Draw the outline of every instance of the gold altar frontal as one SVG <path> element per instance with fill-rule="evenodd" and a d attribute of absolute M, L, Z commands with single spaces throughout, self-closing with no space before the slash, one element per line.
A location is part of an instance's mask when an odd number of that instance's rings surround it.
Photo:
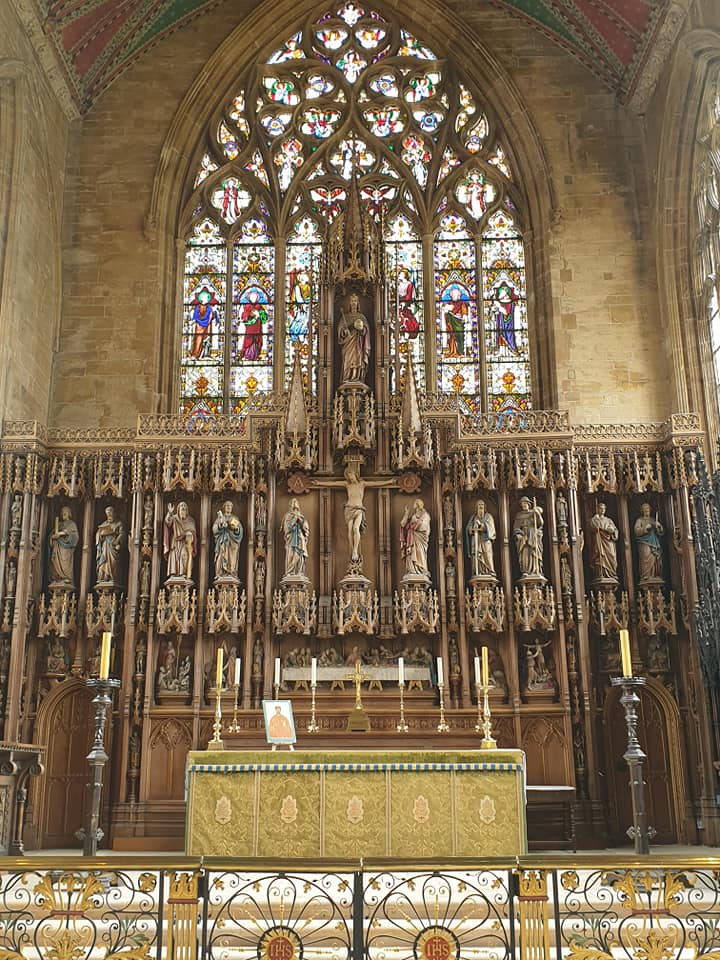
<path fill-rule="evenodd" d="M 431 752 L 420 751 L 303 751 L 283 754 L 255 751 L 190 752 L 188 756 L 188 810 L 186 826 L 186 853 L 193 856 L 318 858 L 423 857 L 506 857 L 526 853 L 526 841 L 524 753 L 518 750 Z"/>

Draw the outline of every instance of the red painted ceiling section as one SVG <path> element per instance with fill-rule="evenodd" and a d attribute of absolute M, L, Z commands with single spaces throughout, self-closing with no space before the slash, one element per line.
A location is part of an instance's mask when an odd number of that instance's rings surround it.
<path fill-rule="evenodd" d="M 201 15 L 218 0 L 198 0 L 194 3 L 176 5 L 181 12 L 170 24 L 160 20 L 173 6 L 169 0 L 35 0 L 43 27 L 63 62 L 68 80 L 82 109 L 88 109 L 92 98 L 98 96 L 111 81 L 158 37 Z M 638 69 L 637 52 L 644 48 L 664 15 L 668 0 L 536 0 L 537 20 L 521 0 L 502 0 L 503 7 L 535 23 L 547 34 L 547 16 L 541 16 L 543 10 L 558 23 L 564 23 L 570 36 L 556 37 L 565 50 L 569 50 L 619 94 L 628 89 L 633 79 L 627 72 Z"/>

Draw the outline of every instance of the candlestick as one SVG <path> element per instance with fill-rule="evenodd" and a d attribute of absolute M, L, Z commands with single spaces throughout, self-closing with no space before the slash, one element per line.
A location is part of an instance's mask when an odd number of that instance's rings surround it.
<path fill-rule="evenodd" d="M 632 668 L 632 660 L 629 633 L 627 629 L 620 629 L 620 648 L 623 676 L 627 678 L 632 677 L 633 673 Z"/>
<path fill-rule="evenodd" d="M 241 658 L 237 657 L 235 661 L 234 684 L 237 688 L 240 684 L 241 676 Z"/>
<path fill-rule="evenodd" d="M 312 658 L 311 663 L 311 718 L 308 727 L 308 733 L 315 733 L 319 731 L 319 726 L 316 719 L 316 697 L 317 675 L 317 662 L 316 658 Z"/>
<path fill-rule="evenodd" d="M 437 682 L 439 687 L 442 687 L 444 685 L 444 681 L 443 664 L 442 657 L 438 656 L 437 659 Z"/>
<path fill-rule="evenodd" d="M 444 733 L 449 731 L 449 725 L 445 719 L 444 696 L 444 682 L 438 682 L 439 696 L 440 720 L 437 728 L 438 732 Z M 438 664 L 441 668 L 441 659 L 438 657 Z"/>
<path fill-rule="evenodd" d="M 280 658 L 275 658 L 274 665 L 274 698 L 278 700 L 280 681 L 280 673 L 281 665 Z"/>
<path fill-rule="evenodd" d="M 403 658 L 399 658 L 399 677 L 400 711 L 399 721 L 396 727 L 398 733 L 407 733 L 409 728 L 404 716 L 404 689 L 405 685 L 404 680 L 404 667 Z"/>
<path fill-rule="evenodd" d="M 649 854 L 649 845 L 656 832 L 649 824 L 645 803 L 645 783 L 643 773 L 643 766 L 646 756 L 639 743 L 637 735 L 638 715 L 637 708 L 640 703 L 640 698 L 635 688 L 640 688 L 647 682 L 641 677 L 625 676 L 621 678 L 611 677 L 612 686 L 621 686 L 623 691 L 620 700 L 625 712 L 627 739 L 627 748 L 624 754 L 629 773 L 633 822 L 626 832 L 633 841 L 635 854 L 645 855 Z"/>
<path fill-rule="evenodd" d="M 76 834 L 83 840 L 83 856 L 96 856 L 98 840 L 102 839 L 103 832 L 99 825 L 100 817 L 100 803 L 103 786 L 104 767 L 108 759 L 105 749 L 105 731 L 107 712 L 110 706 L 113 692 L 120 688 L 120 679 L 90 678 L 86 681 L 88 687 L 96 693 L 92 701 L 95 707 L 94 720 L 94 737 L 91 749 L 87 757 L 89 768 L 89 777 L 87 785 L 87 798 L 85 814 L 85 823 Z"/>
<path fill-rule="evenodd" d="M 103 632 L 99 671 L 99 679 L 103 680 L 107 680 L 109 675 L 110 658 L 112 635 L 110 632 Z"/>
<path fill-rule="evenodd" d="M 478 718 L 475 726 L 475 730 L 478 734 L 482 733 L 481 749 L 496 749 L 497 745 L 496 740 L 492 737 L 491 720 L 491 714 L 489 700 L 489 684 L 482 685 L 476 682 L 476 693 L 478 709 Z"/>
<path fill-rule="evenodd" d="M 482 685 L 487 688 L 489 685 L 489 663 L 488 650 L 487 646 L 483 646 L 481 651 L 482 657 Z"/>
<path fill-rule="evenodd" d="M 237 666 L 238 660 L 236 662 L 234 690 L 234 695 L 233 718 L 231 723 L 226 730 L 231 733 L 236 733 L 240 732 L 240 727 L 237 716 L 238 712 L 239 686 L 239 673 Z"/>
<path fill-rule="evenodd" d="M 222 648 L 218 649 L 217 665 L 218 669 L 216 677 L 215 700 L 215 711 L 213 727 L 213 738 L 208 744 L 207 750 L 224 750 L 224 743 L 221 737 L 222 725 L 222 705 L 221 701 L 222 689 Z"/>
<path fill-rule="evenodd" d="M 216 668 L 216 688 L 222 689 L 223 681 L 223 656 L 224 652 L 222 647 L 219 647 L 217 651 Z"/>

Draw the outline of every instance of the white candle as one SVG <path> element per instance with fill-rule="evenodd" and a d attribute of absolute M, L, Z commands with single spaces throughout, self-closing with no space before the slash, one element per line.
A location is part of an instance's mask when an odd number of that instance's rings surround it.
<path fill-rule="evenodd" d="M 274 685 L 279 687 L 280 681 L 280 658 L 275 658 L 274 675 Z"/>
<path fill-rule="evenodd" d="M 437 678 L 438 686 L 444 685 L 443 662 L 441 657 L 437 657 Z"/>
<path fill-rule="evenodd" d="M 398 663 L 398 679 L 399 685 L 404 685 L 405 678 L 404 675 L 404 658 L 399 656 Z"/>
<path fill-rule="evenodd" d="M 474 658 L 474 664 L 475 682 L 476 686 L 480 686 L 481 681 L 480 664 L 480 659 L 477 655 Z"/>
<path fill-rule="evenodd" d="M 234 682 L 235 686 L 239 686 L 241 677 L 241 658 L 237 657 L 235 661 Z"/>
<path fill-rule="evenodd" d="M 314 687 L 317 683 L 317 659 L 312 657 L 311 662 L 311 683 Z"/>

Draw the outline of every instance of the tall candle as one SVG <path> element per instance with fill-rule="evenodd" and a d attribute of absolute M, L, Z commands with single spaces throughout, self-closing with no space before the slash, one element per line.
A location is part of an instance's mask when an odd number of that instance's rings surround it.
<path fill-rule="evenodd" d="M 476 655 L 474 658 L 474 666 L 475 682 L 476 686 L 480 686 L 481 681 L 480 658 Z"/>
<path fill-rule="evenodd" d="M 218 690 L 222 689 L 223 679 L 223 648 L 219 647 L 217 651 L 216 668 L 216 687 Z"/>
<path fill-rule="evenodd" d="M 441 657 L 437 657 L 437 681 L 439 686 L 444 685 L 443 662 Z"/>
<path fill-rule="evenodd" d="M 632 677 L 632 660 L 629 634 L 628 630 L 620 630 L 620 648 L 622 665 L 623 677 Z"/>
<path fill-rule="evenodd" d="M 241 677 L 241 658 L 237 657 L 235 661 L 235 669 L 234 682 L 235 686 L 239 686 Z"/>
<path fill-rule="evenodd" d="M 274 669 L 274 685 L 279 688 L 280 682 L 280 658 L 275 658 Z"/>
<path fill-rule="evenodd" d="M 403 686 L 405 681 L 404 668 L 404 658 L 399 656 L 398 663 L 398 681 L 399 685 Z"/>
<path fill-rule="evenodd" d="M 112 633 L 104 631 L 102 639 L 99 673 L 99 679 L 108 679 L 109 673 Z"/>
<path fill-rule="evenodd" d="M 482 683 L 484 687 L 489 687 L 489 665 L 488 650 L 487 646 L 483 646 L 481 651 L 482 657 Z"/>
<path fill-rule="evenodd" d="M 314 687 L 317 683 L 317 658 L 311 658 L 311 683 Z"/>

